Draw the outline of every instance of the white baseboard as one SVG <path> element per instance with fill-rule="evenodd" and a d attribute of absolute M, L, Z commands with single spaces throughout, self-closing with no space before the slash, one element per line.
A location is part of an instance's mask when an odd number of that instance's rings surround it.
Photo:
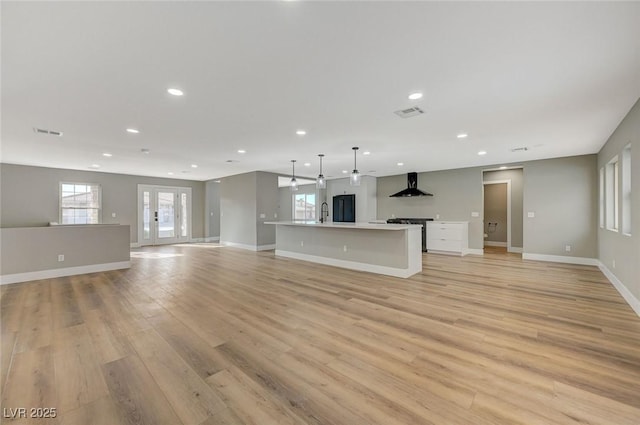
<path fill-rule="evenodd" d="M 507 242 L 491 241 L 484 241 L 484 246 L 488 246 L 503 247 L 507 247 Z"/>
<path fill-rule="evenodd" d="M 521 247 L 510 247 L 509 249 L 508 247 L 508 252 L 513 253 L 521 253 L 523 252 L 523 248 Z"/>
<path fill-rule="evenodd" d="M 477 255 L 481 256 L 484 255 L 484 249 L 478 249 L 468 248 L 466 251 L 465 255 Z"/>
<path fill-rule="evenodd" d="M 191 238 L 190 243 L 203 243 L 205 242 L 205 238 Z"/>
<path fill-rule="evenodd" d="M 252 251 L 257 251 L 270 250 L 275 249 L 276 245 L 275 244 L 257 245 L 251 245 L 232 242 L 226 241 L 219 242 L 223 245 Z"/>
<path fill-rule="evenodd" d="M 220 237 L 219 236 L 216 236 L 212 237 L 206 237 L 204 238 L 204 242 L 218 242 L 220 241 Z"/>
<path fill-rule="evenodd" d="M 523 253 L 522 258 L 525 260 L 543 261 L 550 262 L 565 263 L 572 264 L 585 265 L 598 266 L 600 260 L 593 258 L 564 256 L 552 255 L 529 253 Z"/>
<path fill-rule="evenodd" d="M 625 300 L 630 306 L 639 317 L 640 315 L 640 302 L 616 276 L 605 266 L 602 262 L 598 261 L 598 267 Z"/>
<path fill-rule="evenodd" d="M 5 275 L 0 276 L 0 284 L 6 284 L 61 277 L 114 270 L 129 268 L 131 267 L 131 261 L 121 261 L 123 262 L 118 262 L 98 264 L 89 265 L 46 270 Z"/>
<path fill-rule="evenodd" d="M 275 249 L 275 255 L 278 256 L 317 263 L 337 267 L 386 275 L 396 277 L 407 278 L 422 271 L 422 264 L 417 265 L 415 270 L 395 268 L 390 267 L 337 259 L 317 256 Z"/>
<path fill-rule="evenodd" d="M 142 246 L 137 242 L 132 242 L 134 243 L 130 243 L 130 248 L 138 248 Z"/>

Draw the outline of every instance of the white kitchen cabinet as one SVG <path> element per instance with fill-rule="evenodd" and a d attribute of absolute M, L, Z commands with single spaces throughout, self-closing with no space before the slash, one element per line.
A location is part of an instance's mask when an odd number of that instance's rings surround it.
<path fill-rule="evenodd" d="M 466 255 L 468 251 L 468 222 L 435 221 L 431 222 L 427 222 L 427 248 L 428 252 L 455 255 Z"/>

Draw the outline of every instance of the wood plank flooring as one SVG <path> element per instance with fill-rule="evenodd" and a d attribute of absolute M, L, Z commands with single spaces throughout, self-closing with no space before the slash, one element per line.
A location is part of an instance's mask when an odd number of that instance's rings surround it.
<path fill-rule="evenodd" d="M 3 417 L 16 408 L 56 407 L 56 419 L 2 418 L 7 424 L 149 424 L 192 425 L 253 424 L 436 425 L 543 424 L 640 425 L 640 320 L 596 267 L 524 261 L 518 255 L 491 251 L 483 257 L 454 257 L 425 254 L 423 272 L 406 280 L 275 257 L 273 252 L 251 252 L 209 244 L 191 244 L 135 250 L 132 269 L 2 286 L 1 291 L 2 344 L 1 379 Z"/>

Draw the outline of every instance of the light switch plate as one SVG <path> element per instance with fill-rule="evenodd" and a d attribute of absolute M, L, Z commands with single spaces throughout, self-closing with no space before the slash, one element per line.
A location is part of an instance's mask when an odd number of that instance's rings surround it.
<path fill-rule="evenodd" d="M 528 212 L 527 215 L 528 218 L 535 218 L 535 212 Z"/>
<path fill-rule="evenodd" d="M 471 216 L 474 217 L 479 217 L 479 212 L 475 212 L 475 211 L 471 213 Z"/>
<path fill-rule="evenodd" d="M 262 219 L 266 218 L 266 214 L 262 213 L 258 216 Z"/>

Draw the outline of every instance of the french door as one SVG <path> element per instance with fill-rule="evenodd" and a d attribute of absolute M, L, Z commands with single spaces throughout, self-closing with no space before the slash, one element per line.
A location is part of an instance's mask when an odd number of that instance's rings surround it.
<path fill-rule="evenodd" d="M 140 246 L 178 243 L 191 241 L 191 188 L 172 187 L 143 185 L 138 185 L 138 241 Z"/>

